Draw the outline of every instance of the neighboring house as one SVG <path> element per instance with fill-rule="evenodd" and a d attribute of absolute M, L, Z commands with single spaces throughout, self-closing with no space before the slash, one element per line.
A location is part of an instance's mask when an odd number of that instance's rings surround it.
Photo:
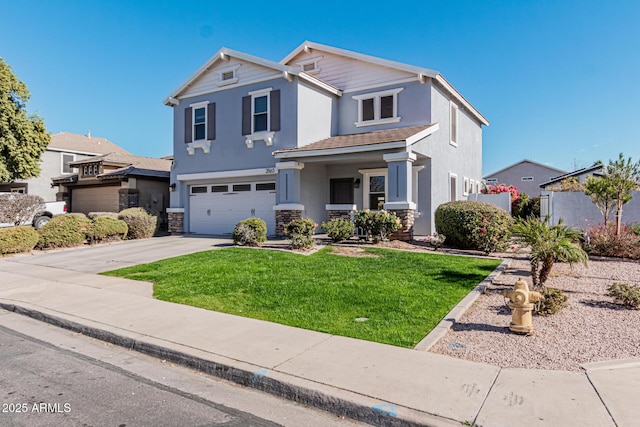
<path fill-rule="evenodd" d="M 161 218 L 166 218 L 165 212 L 169 205 L 169 177 L 172 160 L 134 156 L 130 154 L 116 153 L 111 153 L 71 162 L 70 166 L 77 169 L 77 173 L 56 177 L 52 179 L 54 185 L 58 186 L 58 199 L 66 200 L 69 212 L 83 213 L 96 212 L 117 212 L 130 207 L 142 207 L 148 210 L 161 214 Z"/>
<path fill-rule="evenodd" d="M 171 176 L 171 206 L 168 210 L 170 231 L 228 235 L 239 220 L 254 216 L 265 219 L 270 235 L 283 235 L 283 226 L 294 218 L 309 217 L 320 223 L 336 216 L 347 216 L 355 209 L 386 209 L 396 212 L 403 222 L 403 238 L 435 232 L 433 214 L 440 203 L 462 199 L 481 188 L 482 126 L 489 123 L 439 72 L 310 42 L 305 42 L 278 63 L 224 48 L 220 50 L 168 97 L 164 103 L 174 109 L 174 161 Z"/>
<path fill-rule="evenodd" d="M 492 185 L 501 184 L 512 185 L 518 188 L 521 193 L 525 193 L 530 197 L 536 197 L 541 195 L 541 183 L 546 182 L 558 176 L 566 174 L 566 171 L 551 167 L 529 160 L 523 160 L 486 176 L 484 178 L 486 185 Z"/>
<path fill-rule="evenodd" d="M 588 177 L 595 176 L 597 177 L 602 175 L 604 167 L 601 163 L 594 163 L 592 166 L 583 168 L 555 177 L 540 184 L 540 188 L 545 191 L 562 191 L 562 181 L 572 178 L 580 182 L 584 182 Z"/>
<path fill-rule="evenodd" d="M 56 201 L 56 189 L 52 188 L 51 179 L 61 175 L 71 175 L 77 172 L 69 163 L 102 154 L 113 153 L 131 154 L 129 152 L 104 138 L 92 137 L 89 132 L 88 136 L 63 132 L 51 136 L 51 141 L 42 155 L 40 164 L 41 172 L 39 177 L 10 183 L 0 183 L 0 192 L 17 192 L 41 196 L 46 201 Z"/>

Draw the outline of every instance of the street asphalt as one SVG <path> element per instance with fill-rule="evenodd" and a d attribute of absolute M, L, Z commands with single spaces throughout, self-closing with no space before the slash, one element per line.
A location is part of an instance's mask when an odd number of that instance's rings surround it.
<path fill-rule="evenodd" d="M 458 426 L 462 424 L 484 426 L 636 426 L 640 417 L 637 393 L 640 388 L 640 359 L 585 364 L 583 372 L 508 369 L 446 357 L 424 351 L 425 345 L 413 350 L 295 328 L 152 299 L 152 284 L 95 274 L 103 271 L 231 245 L 229 239 L 187 236 L 167 236 L 142 240 L 0 258 L 0 308 L 21 314 L 193 368 L 251 387 L 375 425 L 413 425 Z"/>

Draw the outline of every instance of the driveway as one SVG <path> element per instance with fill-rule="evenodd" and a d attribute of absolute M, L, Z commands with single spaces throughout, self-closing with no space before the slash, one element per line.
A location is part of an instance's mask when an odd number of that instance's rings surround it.
<path fill-rule="evenodd" d="M 208 236 L 175 235 L 171 236 L 164 236 L 147 239 L 126 241 L 67 249 L 43 251 L 34 251 L 30 254 L 17 255 L 3 259 L 2 262 L 9 262 L 61 269 L 93 274 L 125 267 L 207 250 L 230 246 L 233 242 L 229 239 Z"/>

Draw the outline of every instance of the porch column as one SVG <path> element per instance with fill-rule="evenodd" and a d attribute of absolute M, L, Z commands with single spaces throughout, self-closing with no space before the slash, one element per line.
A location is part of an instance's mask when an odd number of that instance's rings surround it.
<path fill-rule="evenodd" d="M 412 200 L 413 173 L 412 164 L 417 158 L 413 152 L 404 152 L 383 155 L 383 159 L 387 162 L 387 201 L 384 205 L 384 209 L 395 213 L 402 223 L 402 228 L 391 237 L 391 239 L 404 240 L 411 240 L 413 237 L 413 227 L 415 216 L 416 205 Z"/>
<path fill-rule="evenodd" d="M 276 205 L 274 206 L 276 227 L 275 234 L 280 237 L 284 236 L 284 226 L 293 220 L 302 218 L 304 207 L 301 203 L 301 171 L 304 167 L 304 163 L 291 161 L 289 162 L 281 162 L 276 164 L 277 175 L 276 182 Z"/>

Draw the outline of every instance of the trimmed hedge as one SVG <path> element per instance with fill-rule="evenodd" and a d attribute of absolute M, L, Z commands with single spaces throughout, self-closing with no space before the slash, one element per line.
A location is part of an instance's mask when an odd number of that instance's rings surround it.
<path fill-rule="evenodd" d="M 128 228 L 126 239 L 130 240 L 135 239 L 140 239 L 153 237 L 153 236 L 157 230 L 158 224 L 158 217 L 149 213 L 142 208 L 129 208 L 121 211 L 118 215 L 118 219 L 122 220 L 127 224 Z"/>
<path fill-rule="evenodd" d="M 335 242 L 347 240 L 353 235 L 354 229 L 354 224 L 348 219 L 339 217 L 332 219 L 326 223 L 323 222 L 321 225 L 322 229 L 324 229 L 329 237 Z"/>
<path fill-rule="evenodd" d="M 232 238 L 235 245 L 244 246 L 258 246 L 267 240 L 267 226 L 265 221 L 260 218 L 252 217 L 243 220 L 237 223 L 232 233 Z"/>
<path fill-rule="evenodd" d="M 17 226 L 0 229 L 0 253 L 1 255 L 27 252 L 33 249 L 37 244 L 39 237 L 38 233 L 32 226 Z"/>
<path fill-rule="evenodd" d="M 479 250 L 486 254 L 503 251 L 508 248 L 511 235 L 511 228 L 514 220 L 508 212 L 492 204 L 472 201 L 455 201 L 440 205 L 435 211 L 435 223 L 437 232 L 446 236 L 448 245 L 464 249 L 472 249 Z"/>
<path fill-rule="evenodd" d="M 83 244 L 86 238 L 86 234 L 92 223 L 84 214 L 73 213 L 54 217 L 42 227 L 38 231 L 40 235 L 37 246 L 39 249 L 70 247 L 79 246 Z"/>
<path fill-rule="evenodd" d="M 103 217 L 109 217 L 114 219 L 118 219 L 118 213 L 114 212 L 89 212 L 87 215 L 89 219 L 95 220 L 96 218 Z"/>
<path fill-rule="evenodd" d="M 128 231 L 128 227 L 125 221 L 112 218 L 108 216 L 100 216 L 95 218 L 87 231 L 87 239 L 90 244 L 102 242 L 116 241 L 124 239 Z"/>
<path fill-rule="evenodd" d="M 315 241 L 313 237 L 314 232 L 317 225 L 312 219 L 308 218 L 296 219 L 285 225 L 285 233 L 291 241 L 291 245 L 292 249 L 300 249 L 305 250 L 313 248 Z"/>

